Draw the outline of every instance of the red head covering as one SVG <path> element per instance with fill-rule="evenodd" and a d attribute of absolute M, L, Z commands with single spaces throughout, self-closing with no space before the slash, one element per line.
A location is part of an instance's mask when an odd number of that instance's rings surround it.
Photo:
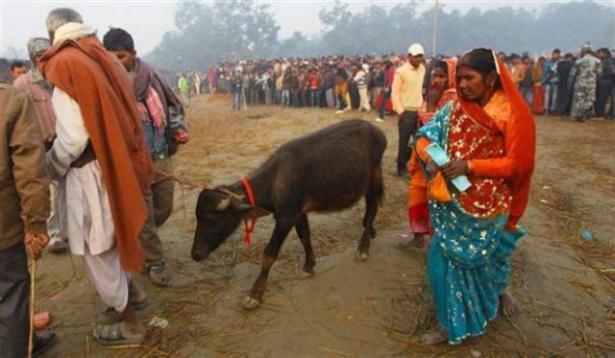
<path fill-rule="evenodd" d="M 505 156 L 511 159 L 513 164 L 513 173 L 509 180 L 513 195 L 509 219 L 507 227 L 514 228 L 526 209 L 529 197 L 531 178 L 534 169 L 536 140 L 534 119 L 528 106 L 511 78 L 502 61 L 497 58 L 494 51 L 493 56 L 496 65 L 496 69 L 504 93 L 512 109 L 513 116 L 510 120 L 510 131 L 507 131 L 505 138 Z M 495 122 L 483 109 L 478 103 L 464 100 L 457 87 L 458 99 L 467 115 L 495 131 L 500 131 Z"/>

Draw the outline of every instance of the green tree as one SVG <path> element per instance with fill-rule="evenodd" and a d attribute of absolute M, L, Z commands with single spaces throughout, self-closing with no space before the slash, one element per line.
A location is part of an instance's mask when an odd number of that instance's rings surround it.
<path fill-rule="evenodd" d="M 267 5 L 257 4 L 251 0 L 218 0 L 211 4 L 204 4 L 194 1 L 180 2 L 177 7 L 175 18 L 177 27 L 180 31 L 165 34 L 159 46 L 149 55 L 148 59 L 163 68 L 171 70 L 198 69 L 204 69 L 211 65 L 223 60 L 235 60 L 251 56 L 267 56 L 278 47 L 278 35 L 279 27 L 276 23 L 272 13 Z"/>
<path fill-rule="evenodd" d="M 177 8 L 175 15 L 175 25 L 179 30 L 183 30 L 192 25 L 196 24 L 199 19 L 200 14 L 203 10 L 201 4 L 197 1 L 191 0 L 189 1 L 183 1 L 178 3 Z"/>

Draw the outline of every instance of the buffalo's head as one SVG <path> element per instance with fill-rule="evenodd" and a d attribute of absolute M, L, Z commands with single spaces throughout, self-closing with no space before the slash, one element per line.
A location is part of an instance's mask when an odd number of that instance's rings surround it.
<path fill-rule="evenodd" d="M 261 217 L 270 214 L 266 210 L 247 204 L 243 195 L 234 194 L 224 187 L 213 189 L 203 189 L 198 198 L 196 208 L 196 215 L 197 223 L 191 255 L 196 262 L 205 259 L 216 249 L 233 233 L 240 223 L 242 219 L 249 219 Z"/>

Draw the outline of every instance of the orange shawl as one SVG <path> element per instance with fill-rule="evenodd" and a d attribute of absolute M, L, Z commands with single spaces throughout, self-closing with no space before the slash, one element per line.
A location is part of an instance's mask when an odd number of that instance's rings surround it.
<path fill-rule="evenodd" d="M 503 63 L 495 56 L 497 70 L 504 94 L 511 106 L 513 113 L 509 132 L 505 133 L 505 156 L 512 164 L 512 174 L 509 178 L 513 196 L 508 224 L 508 228 L 514 228 L 526 209 L 529 197 L 531 178 L 534 169 L 536 140 L 534 119 L 528 106 L 513 82 Z M 493 120 L 480 105 L 474 102 L 465 101 L 457 88 L 458 92 L 457 98 L 466 114 L 481 124 L 497 132 L 501 131 Z"/>
<path fill-rule="evenodd" d="M 136 102 L 127 74 L 119 62 L 109 55 L 95 36 L 88 36 L 73 40 L 67 40 L 51 47 L 39 62 L 40 71 L 51 83 L 64 91 L 78 103 L 94 150 L 102 170 L 104 184 L 108 193 L 115 232 L 117 248 L 122 266 L 125 270 L 135 272 L 140 270 L 144 260 L 144 255 L 139 239 L 139 234 L 147 216 L 147 208 L 142 194 L 150 184 L 153 176 L 153 167 L 146 148 L 140 124 L 140 118 Z"/>

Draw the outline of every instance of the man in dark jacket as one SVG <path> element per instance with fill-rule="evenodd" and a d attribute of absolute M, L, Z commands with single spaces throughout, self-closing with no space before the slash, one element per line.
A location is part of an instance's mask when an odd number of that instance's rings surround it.
<path fill-rule="evenodd" d="M 180 101 L 163 78 L 161 74 L 137 56 L 131 35 L 123 29 L 115 28 L 105 34 L 103 41 L 105 48 L 117 57 L 129 73 L 138 105 L 143 117 L 141 124 L 145 137 L 156 171 L 156 176 L 150 188 L 145 197 L 149 211 L 148 218 L 141 234 L 141 240 L 146 256 L 145 268 L 148 272 L 152 282 L 160 286 L 168 286 L 170 276 L 167 266 L 164 260 L 162 243 L 156 229 L 164 224 L 172 212 L 173 207 L 174 185 L 171 177 L 173 173 L 173 166 L 170 157 L 177 151 L 177 144 L 187 141 L 187 133 L 183 121 L 184 109 Z"/>

